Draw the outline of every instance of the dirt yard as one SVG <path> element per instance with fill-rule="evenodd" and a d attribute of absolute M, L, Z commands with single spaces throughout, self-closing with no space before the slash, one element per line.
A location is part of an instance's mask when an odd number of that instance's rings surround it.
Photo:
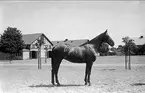
<path fill-rule="evenodd" d="M 91 79 L 92 85 L 90 86 L 84 86 L 84 82 L 85 64 L 78 64 L 70 63 L 64 60 L 63 61 L 60 67 L 59 74 L 59 79 L 62 86 L 57 87 L 53 87 L 51 84 L 51 70 L 50 59 L 47 60 L 47 64 L 44 63 L 44 60 L 42 60 L 43 64 L 43 66 L 41 70 L 37 70 L 37 60 L 30 60 L 12 61 L 12 65 L 7 62 L 1 61 L 0 64 L 0 93 L 145 93 L 145 56 L 140 56 L 136 57 L 136 56 L 132 57 L 132 69 L 130 70 L 125 70 L 124 67 L 124 57 L 116 56 L 112 57 L 98 57 L 98 58 L 94 64 L 92 70 Z"/>

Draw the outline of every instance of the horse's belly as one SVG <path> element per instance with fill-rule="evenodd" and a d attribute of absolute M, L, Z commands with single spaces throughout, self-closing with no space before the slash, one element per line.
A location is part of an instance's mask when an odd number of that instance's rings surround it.
<path fill-rule="evenodd" d="M 67 56 L 69 57 L 63 58 L 73 63 L 85 63 L 83 59 L 84 58 L 77 57 L 73 57 Z"/>

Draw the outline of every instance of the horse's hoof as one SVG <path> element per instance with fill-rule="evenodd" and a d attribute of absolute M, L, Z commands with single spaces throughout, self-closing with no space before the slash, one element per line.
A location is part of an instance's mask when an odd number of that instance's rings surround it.
<path fill-rule="evenodd" d="M 57 84 L 57 86 L 62 86 L 59 84 Z"/>
<path fill-rule="evenodd" d="M 53 86 L 55 86 L 55 83 L 52 83 Z"/>
<path fill-rule="evenodd" d="M 84 84 L 87 85 L 87 82 Z"/>
<path fill-rule="evenodd" d="M 57 86 L 60 86 L 62 84 L 58 83 L 57 82 Z"/>
<path fill-rule="evenodd" d="M 88 86 L 91 86 L 91 84 L 90 82 Z"/>

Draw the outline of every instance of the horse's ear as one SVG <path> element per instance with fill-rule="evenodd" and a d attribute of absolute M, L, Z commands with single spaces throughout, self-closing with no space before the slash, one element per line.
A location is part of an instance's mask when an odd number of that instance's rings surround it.
<path fill-rule="evenodd" d="M 104 33 L 106 34 L 108 30 L 107 28 L 106 31 Z"/>

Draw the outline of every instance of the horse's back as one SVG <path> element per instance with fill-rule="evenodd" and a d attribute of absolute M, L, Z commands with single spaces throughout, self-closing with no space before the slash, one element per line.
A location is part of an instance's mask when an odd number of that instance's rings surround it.
<path fill-rule="evenodd" d="M 66 56 L 69 50 L 69 49 L 66 45 L 62 44 L 61 45 L 57 45 L 52 48 L 52 57 L 62 57 Z"/>

